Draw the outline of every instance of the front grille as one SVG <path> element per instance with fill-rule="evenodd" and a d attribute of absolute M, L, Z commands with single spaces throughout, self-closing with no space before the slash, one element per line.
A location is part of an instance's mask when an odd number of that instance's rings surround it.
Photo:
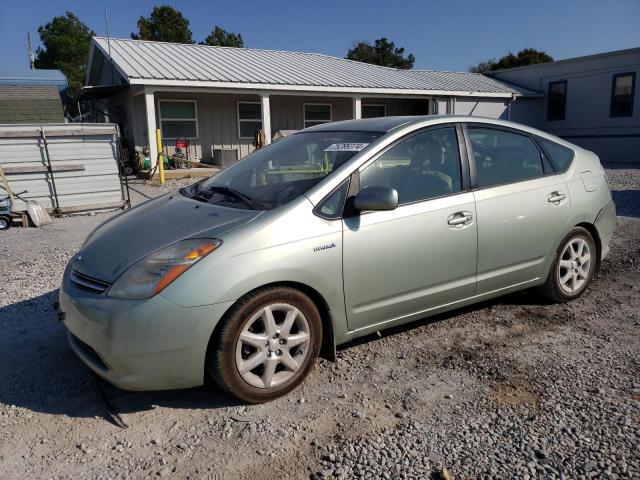
<path fill-rule="evenodd" d="M 77 271 L 73 270 L 70 275 L 70 279 L 77 287 L 97 293 L 103 293 L 109 288 L 110 284 L 106 282 L 100 281 L 79 273 Z"/>
<path fill-rule="evenodd" d="M 71 333 L 69 332 L 70 337 L 72 342 L 80 349 L 93 364 L 102 370 L 106 371 L 109 370 L 106 364 L 102 360 L 94 349 L 90 346 Z"/>

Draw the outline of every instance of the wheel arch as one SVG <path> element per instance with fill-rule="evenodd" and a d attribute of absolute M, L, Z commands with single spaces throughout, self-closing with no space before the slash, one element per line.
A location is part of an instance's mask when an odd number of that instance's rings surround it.
<path fill-rule="evenodd" d="M 601 263 L 602 248 L 602 244 L 599 233 L 595 225 L 591 223 L 587 222 L 582 222 L 574 226 L 577 227 L 581 227 L 588 231 L 591 235 L 596 245 L 596 272 L 599 271 Z"/>

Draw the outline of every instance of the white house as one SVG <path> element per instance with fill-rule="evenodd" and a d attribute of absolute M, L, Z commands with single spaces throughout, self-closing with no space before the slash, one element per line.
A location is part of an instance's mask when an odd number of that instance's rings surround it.
<path fill-rule="evenodd" d="M 635 48 L 492 72 L 493 78 L 513 83 L 543 94 L 543 98 L 531 99 L 525 104 L 514 104 L 513 109 L 518 121 L 552 133 L 597 153 L 603 162 L 610 164 L 640 164 L 640 101 L 637 84 L 640 73 L 640 48 Z"/>
<path fill-rule="evenodd" d="M 241 158 L 253 150 L 253 138 L 256 130 L 264 129 L 267 142 L 279 131 L 298 130 L 318 123 L 364 117 L 448 113 L 509 119 L 512 104 L 525 111 L 524 105 L 538 101 L 540 95 L 533 90 L 478 74 L 415 70 L 399 70 L 313 53 L 218 47 L 95 37 L 92 42 L 85 88 L 82 93 L 83 107 L 119 124 L 123 133 L 138 149 L 149 146 L 152 160 L 156 158 L 155 130 L 161 128 L 165 143 L 170 145 L 176 137 L 190 137 L 197 158 L 210 162 Z"/>

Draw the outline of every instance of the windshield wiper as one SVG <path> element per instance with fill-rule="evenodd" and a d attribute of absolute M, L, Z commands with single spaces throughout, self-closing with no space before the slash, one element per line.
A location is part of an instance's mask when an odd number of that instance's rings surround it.
<path fill-rule="evenodd" d="M 230 196 L 240 201 L 252 209 L 258 209 L 252 199 L 252 198 L 241 192 L 232 188 L 224 186 L 217 186 L 213 185 L 208 187 L 207 189 L 215 192 L 219 192 L 225 195 Z M 198 190 L 202 191 L 198 185 Z"/>
<path fill-rule="evenodd" d="M 212 195 L 212 193 L 202 189 L 199 183 L 196 183 L 194 186 L 181 189 L 181 191 L 185 192 L 187 195 L 196 199 L 203 202 L 208 202 Z"/>

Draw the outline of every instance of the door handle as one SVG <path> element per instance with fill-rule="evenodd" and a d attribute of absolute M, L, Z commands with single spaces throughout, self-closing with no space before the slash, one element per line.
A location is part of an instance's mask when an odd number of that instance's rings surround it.
<path fill-rule="evenodd" d="M 470 224 L 473 219 L 472 213 L 468 212 L 456 212 L 448 217 L 447 222 L 450 226 L 458 227 Z"/>
<path fill-rule="evenodd" d="M 558 203 L 565 199 L 566 199 L 566 195 L 564 193 L 556 191 L 557 192 L 552 192 L 548 197 L 548 201 L 551 203 Z"/>

